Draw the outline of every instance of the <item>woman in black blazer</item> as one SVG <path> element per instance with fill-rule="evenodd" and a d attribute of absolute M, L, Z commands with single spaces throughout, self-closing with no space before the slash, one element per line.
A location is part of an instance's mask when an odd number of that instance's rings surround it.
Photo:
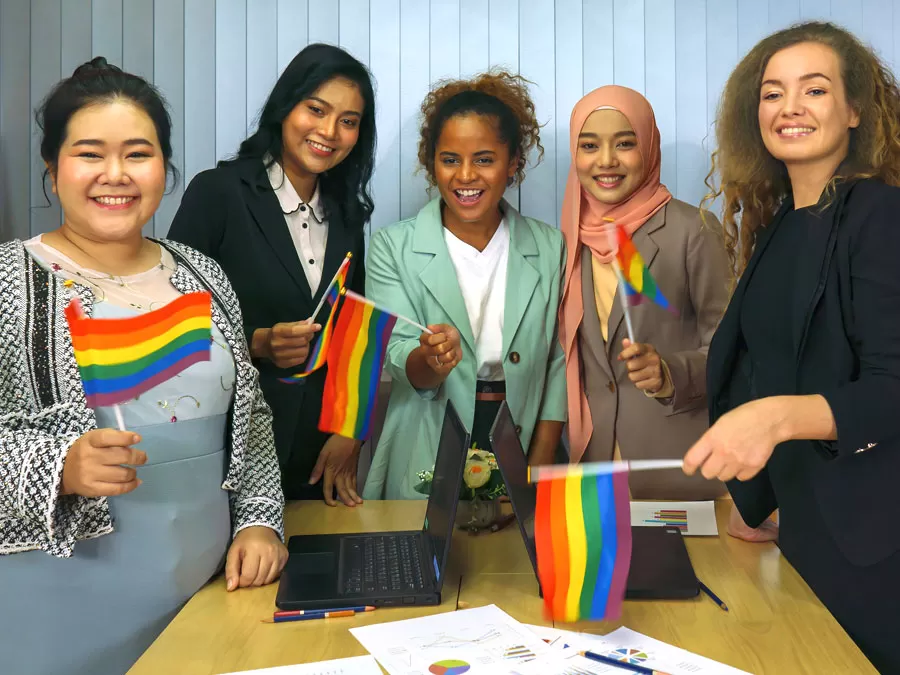
<path fill-rule="evenodd" d="M 740 282 L 709 348 L 707 371 L 712 427 L 685 456 L 685 470 L 725 481 L 746 524 L 754 528 L 779 509 L 779 548 L 881 673 L 900 673 L 900 654 L 895 645 L 900 625 L 900 489 L 900 261 L 900 119 L 900 91 L 890 71 L 850 34 L 829 24 L 795 26 L 765 39 L 740 63 L 726 85 L 717 122 L 719 148 L 713 163 L 720 176 L 726 238 Z"/>
<path fill-rule="evenodd" d="M 364 293 L 364 227 L 374 207 L 369 192 L 375 149 L 374 96 L 370 74 L 362 63 L 337 47 L 315 43 L 302 50 L 281 74 L 262 110 L 258 130 L 241 144 L 237 157 L 197 175 L 188 187 L 167 236 L 211 256 L 223 267 L 237 294 L 243 314 L 246 335 L 266 399 L 272 409 L 275 439 L 286 499 L 311 499 L 323 494 L 326 502 L 335 505 L 334 490 L 348 507 L 362 501 L 355 490 L 359 442 L 336 435 L 326 435 L 318 430 L 326 368 L 321 368 L 293 385 L 279 380 L 300 371 L 316 333 L 328 316 L 327 304 L 316 318 L 310 316 L 348 251 L 353 254 L 346 285 L 354 291 Z"/>

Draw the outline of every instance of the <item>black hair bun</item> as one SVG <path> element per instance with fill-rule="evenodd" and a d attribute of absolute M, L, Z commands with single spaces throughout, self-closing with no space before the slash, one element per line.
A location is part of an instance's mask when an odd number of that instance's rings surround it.
<path fill-rule="evenodd" d="M 98 56 L 85 63 L 77 67 L 73 73 L 72 77 L 80 77 L 91 76 L 106 72 L 121 72 L 121 69 L 114 65 L 109 63 L 105 57 Z"/>

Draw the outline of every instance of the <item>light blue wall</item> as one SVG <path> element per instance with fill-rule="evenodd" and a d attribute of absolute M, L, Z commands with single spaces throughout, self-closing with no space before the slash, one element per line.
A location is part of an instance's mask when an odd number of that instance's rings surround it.
<path fill-rule="evenodd" d="M 821 18 L 838 21 L 872 44 L 895 70 L 900 60 L 900 0 L 412 0 L 0 0 L 0 235 L 6 238 L 45 231 L 60 221 L 58 206 L 45 207 L 32 111 L 54 82 L 94 54 L 151 78 L 162 89 L 172 107 L 176 164 L 186 180 L 234 151 L 253 124 L 264 99 L 281 70 L 299 49 L 313 40 L 341 44 L 371 67 L 377 82 L 379 148 L 375 180 L 375 228 L 414 213 L 425 202 L 424 180 L 415 170 L 418 107 L 430 83 L 440 78 L 466 76 L 498 64 L 520 72 L 535 83 L 532 92 L 543 128 L 544 162 L 531 170 L 523 187 L 508 197 L 526 213 L 556 224 L 568 165 L 567 128 L 570 109 L 583 93 L 611 81 L 643 91 L 655 108 L 663 140 L 663 179 L 678 197 L 694 203 L 702 198 L 716 101 L 722 85 L 740 56 L 765 34 L 802 19 Z M 167 197 L 151 228 L 158 235 L 165 234 L 181 194 L 181 187 Z"/>

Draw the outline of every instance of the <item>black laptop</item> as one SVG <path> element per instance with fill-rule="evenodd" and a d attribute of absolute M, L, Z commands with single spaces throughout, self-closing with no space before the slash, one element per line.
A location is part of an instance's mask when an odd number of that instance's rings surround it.
<path fill-rule="evenodd" d="M 699 594 L 699 585 L 680 531 L 675 528 L 652 526 L 632 526 L 632 555 L 625 597 L 629 599 L 673 599 L 694 597 Z M 534 526 L 537 486 L 528 483 L 526 456 L 522 447 L 507 403 L 503 401 L 490 432 L 490 442 L 505 484 L 531 562 L 537 577 L 537 565 Z"/>
<path fill-rule="evenodd" d="M 284 610 L 335 608 L 362 605 L 382 606 L 439 605 L 470 437 L 452 404 L 448 401 L 435 461 L 434 474 L 423 527 L 418 531 L 292 536 L 288 543 L 289 558 L 280 581 L 275 605 Z"/>

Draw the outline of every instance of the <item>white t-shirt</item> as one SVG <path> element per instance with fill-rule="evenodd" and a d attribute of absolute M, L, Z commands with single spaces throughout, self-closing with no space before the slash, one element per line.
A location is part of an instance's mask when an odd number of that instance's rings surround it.
<path fill-rule="evenodd" d="M 480 251 L 459 239 L 444 227 L 444 236 L 466 307 L 476 346 L 477 368 L 477 379 L 487 381 L 501 381 L 505 379 L 502 365 L 503 359 L 503 328 L 509 243 L 509 228 L 504 218 L 484 251 Z"/>

